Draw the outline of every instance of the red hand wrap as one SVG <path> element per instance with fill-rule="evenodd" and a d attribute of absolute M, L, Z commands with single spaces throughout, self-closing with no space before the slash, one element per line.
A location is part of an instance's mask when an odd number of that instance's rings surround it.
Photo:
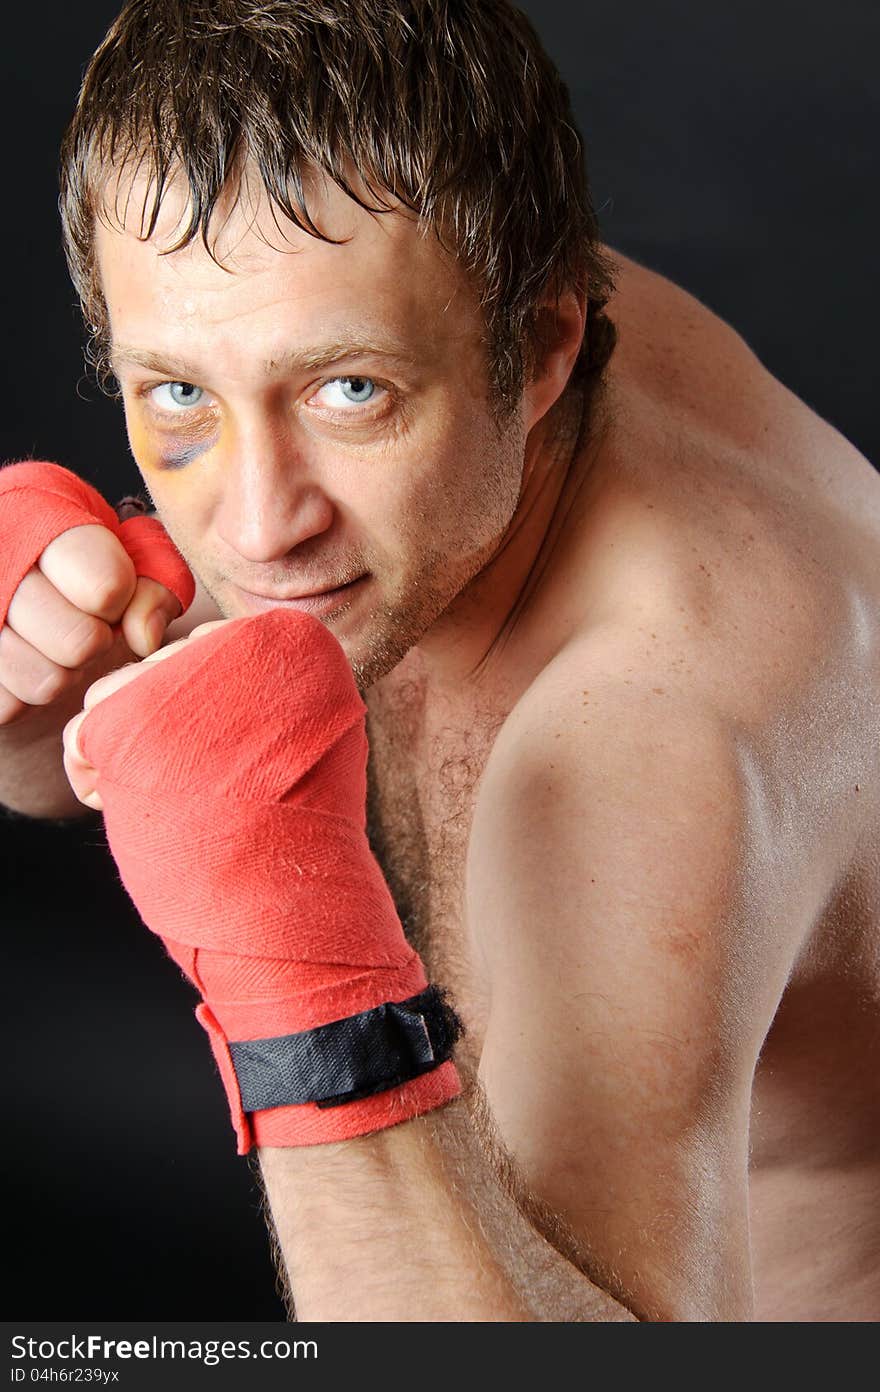
<path fill-rule="evenodd" d="M 65 531 L 83 525 L 104 525 L 117 536 L 134 563 L 136 574 L 156 580 L 176 596 L 184 613 L 194 599 L 195 585 L 189 569 L 159 521 L 150 517 L 136 517 L 120 523 L 113 509 L 95 488 L 60 466 L 48 462 L 30 461 L 0 468 L 0 625 L 4 622 L 15 591 L 49 544 Z"/>
<path fill-rule="evenodd" d="M 344 1139 L 374 1131 L 434 1108 L 458 1094 L 461 1086 L 452 1060 L 384 1092 L 329 1108 L 310 1102 L 244 1113 L 227 1042 L 292 1034 L 413 996 L 427 985 L 421 960 L 407 942 L 388 888 L 369 847 L 365 826 L 367 746 L 364 708 L 343 650 L 322 623 L 298 612 L 277 609 L 256 618 L 237 620 L 191 643 L 97 705 L 80 726 L 79 747 L 96 770 L 109 843 L 124 883 L 142 916 L 204 996 L 196 1015 L 209 1034 L 229 1100 L 239 1148 L 297 1145 Z"/>

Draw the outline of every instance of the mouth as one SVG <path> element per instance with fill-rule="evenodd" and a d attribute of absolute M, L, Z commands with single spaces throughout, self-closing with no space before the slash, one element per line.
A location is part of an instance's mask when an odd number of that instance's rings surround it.
<path fill-rule="evenodd" d="M 278 608 L 294 609 L 322 618 L 343 607 L 347 607 L 356 593 L 370 577 L 366 574 L 336 587 L 288 596 L 262 594 L 250 591 L 234 585 L 239 605 L 247 613 L 259 613 Z"/>

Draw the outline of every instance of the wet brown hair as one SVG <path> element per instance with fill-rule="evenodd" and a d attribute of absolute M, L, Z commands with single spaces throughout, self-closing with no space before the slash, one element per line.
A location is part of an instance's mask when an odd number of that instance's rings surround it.
<path fill-rule="evenodd" d="M 147 174 L 140 235 L 151 236 L 170 180 L 182 176 L 189 188 L 188 223 L 170 251 L 201 237 L 208 251 L 210 221 L 224 190 L 240 191 L 243 168 L 256 169 L 273 206 L 313 236 L 324 237 L 309 213 L 307 190 L 313 170 L 322 171 L 357 202 L 379 214 L 401 203 L 458 258 L 479 294 L 486 322 L 489 378 L 502 413 L 518 401 L 539 341 L 539 304 L 571 287 L 587 296 L 587 328 L 575 375 L 597 384 L 616 343 L 615 324 L 602 312 L 614 289 L 615 264 L 602 247 L 567 89 L 527 19 L 505 0 L 128 0 L 86 70 L 75 112 L 62 146 L 59 201 L 67 261 L 92 335 L 89 354 L 102 381 L 109 379 L 109 326 L 93 250 L 95 217 L 119 219 L 119 184 L 113 201 L 108 192 L 113 173 Z"/>

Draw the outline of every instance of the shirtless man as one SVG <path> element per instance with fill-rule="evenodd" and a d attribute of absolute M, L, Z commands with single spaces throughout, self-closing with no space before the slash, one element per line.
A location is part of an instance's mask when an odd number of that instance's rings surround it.
<path fill-rule="evenodd" d="M 501 409 L 489 319 L 461 249 L 445 253 L 400 206 L 374 215 L 326 179 L 310 182 L 308 208 L 330 243 L 273 214 L 253 164 L 248 198 L 224 185 L 213 261 L 198 236 L 173 252 L 188 202 L 178 180 L 168 184 L 148 236 L 138 239 L 145 173 L 121 170 L 124 216 L 78 228 L 93 240 L 109 350 L 123 396 L 132 448 L 161 519 L 200 582 L 200 595 L 157 653 L 145 617 L 161 601 L 164 625 L 179 606 L 155 579 L 139 578 L 112 530 L 65 530 L 16 587 L 0 642 L 7 804 L 38 816 L 71 810 L 54 748 L 64 721 L 66 774 L 83 806 L 103 808 L 124 879 L 138 863 L 101 797 L 102 768 L 86 752 L 88 725 L 163 674 L 184 700 L 194 660 L 245 615 L 311 607 L 342 645 L 367 699 L 370 746 L 369 837 L 428 981 L 446 986 L 466 1029 L 454 1052 L 463 1092 L 416 1116 L 341 1140 L 257 1147 L 298 1318 L 380 1320 L 869 1320 L 880 1314 L 880 1106 L 877 1096 L 880 887 L 880 482 L 868 461 L 766 372 L 737 333 L 676 286 L 611 250 L 617 285 L 605 308 L 618 336 L 602 375 L 576 370 L 582 340 L 602 327 L 577 276 L 536 301 L 539 331 L 512 409 Z M 436 80 L 450 102 L 497 38 L 490 70 L 502 95 L 522 61 L 502 67 L 504 10 L 486 2 L 493 35 L 453 26 L 459 61 Z M 367 47 L 357 5 L 340 67 L 326 31 L 320 51 L 326 72 L 355 81 Z M 400 34 L 389 5 L 369 6 L 370 36 L 386 12 L 385 53 Z M 430 49 L 432 4 L 425 0 L 415 62 Z M 345 582 L 352 588 L 310 605 L 287 600 Z M 216 771 L 206 760 L 198 792 L 210 800 Z M 111 43 L 102 80 L 122 81 Z M 146 660 L 89 682 L 133 654 Z M 360 121 L 376 114 L 361 84 Z M 270 691 L 253 676 L 255 712 Z"/>

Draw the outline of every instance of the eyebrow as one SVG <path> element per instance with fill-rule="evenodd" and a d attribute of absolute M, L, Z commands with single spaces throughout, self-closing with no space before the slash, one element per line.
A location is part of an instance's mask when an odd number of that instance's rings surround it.
<path fill-rule="evenodd" d="M 404 367 L 411 367 L 415 361 L 414 355 L 404 353 L 384 345 L 346 340 L 339 340 L 314 347 L 291 350 L 276 357 L 264 360 L 262 367 L 264 375 L 270 376 L 297 370 L 319 370 L 343 359 L 364 357 L 379 358 Z M 120 346 L 111 350 L 110 363 L 114 370 L 123 365 L 136 365 L 180 381 L 195 382 L 205 375 L 197 365 L 182 358 L 176 358 L 130 346 Z"/>

